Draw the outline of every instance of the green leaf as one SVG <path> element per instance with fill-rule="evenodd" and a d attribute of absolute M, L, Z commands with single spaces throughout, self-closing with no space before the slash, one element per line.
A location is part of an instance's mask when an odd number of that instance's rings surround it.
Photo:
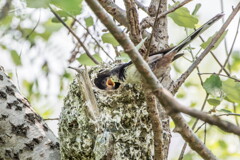
<path fill-rule="evenodd" d="M 222 140 L 219 140 L 218 143 L 221 148 L 227 150 L 228 148 L 228 146 L 226 142 Z"/>
<path fill-rule="evenodd" d="M 51 3 L 60 8 L 64 11 L 72 15 L 79 15 L 81 13 L 82 9 L 82 1 L 84 0 L 51 0 Z"/>
<path fill-rule="evenodd" d="M 181 92 L 183 93 L 178 93 L 177 96 L 177 98 L 185 98 L 186 96 L 185 92 Z"/>
<path fill-rule="evenodd" d="M 188 9 L 184 7 L 182 7 L 173 12 L 169 14 L 169 16 L 177 25 L 188 28 L 195 28 L 195 26 L 198 22 L 198 19 L 192 15 L 190 13 Z"/>
<path fill-rule="evenodd" d="M 88 16 L 90 17 L 84 19 L 87 27 L 89 27 L 93 25 L 94 23 L 92 16 Z"/>
<path fill-rule="evenodd" d="M 113 45 L 115 47 L 119 46 L 119 44 L 117 40 L 115 39 L 111 33 L 107 33 L 103 34 L 101 38 L 103 39 L 101 40 L 105 43 L 108 43 Z"/>
<path fill-rule="evenodd" d="M 58 14 L 56 15 L 60 15 L 59 16 L 64 22 L 68 20 L 68 16 L 70 16 L 64 11 L 60 10 L 58 11 L 54 11 Z M 52 22 L 56 23 L 60 23 L 60 21 L 55 17 L 53 17 L 52 20 Z"/>
<path fill-rule="evenodd" d="M 228 80 L 222 82 L 223 86 L 222 85 L 223 90 L 226 95 L 227 99 L 225 100 L 229 100 L 228 99 L 232 102 L 240 103 L 240 82 L 237 82 L 232 79 L 226 79 Z"/>
<path fill-rule="evenodd" d="M 231 69 L 234 71 L 239 71 L 240 65 L 240 51 L 235 51 L 232 53 L 232 57 L 233 63 L 232 61 Z"/>
<path fill-rule="evenodd" d="M 222 89 L 222 82 L 219 77 L 218 75 L 213 74 L 208 78 L 207 78 L 203 84 L 203 87 L 206 91 L 208 93 L 215 97 L 221 97 L 223 96 L 222 92 L 223 94 Z"/>
<path fill-rule="evenodd" d="M 126 62 L 130 61 L 130 58 L 127 53 L 121 52 L 120 56 L 116 57 L 116 60 L 120 60 L 124 62 Z"/>
<path fill-rule="evenodd" d="M 34 83 L 30 82 L 26 80 L 23 80 L 22 85 L 23 85 L 26 90 L 27 88 L 28 93 L 31 94 L 32 94 L 32 91 Z"/>
<path fill-rule="evenodd" d="M 142 46 L 146 40 L 147 38 L 146 36 L 145 38 L 141 40 L 141 41 L 136 47 L 137 50 L 139 50 Z"/>
<path fill-rule="evenodd" d="M 50 2 L 50 0 L 26 0 L 27 6 L 27 7 L 32 8 L 47 8 Z"/>
<path fill-rule="evenodd" d="M 196 14 L 199 10 L 201 8 L 201 4 L 199 3 L 198 2 L 195 6 L 194 11 L 193 10 L 192 15 L 196 15 Z"/>
<path fill-rule="evenodd" d="M 13 62 L 18 66 L 22 65 L 21 58 L 18 53 L 14 50 L 12 50 L 10 51 Z"/>
<path fill-rule="evenodd" d="M 206 101 L 211 105 L 216 107 L 217 106 L 222 102 L 220 100 L 216 99 L 215 99 L 210 98 Z"/>
<path fill-rule="evenodd" d="M 226 109 L 222 109 L 218 111 L 222 112 L 227 113 L 232 113 L 232 112 Z"/>
<path fill-rule="evenodd" d="M 77 59 L 80 63 L 80 64 L 88 66 L 95 66 L 96 64 L 89 58 L 87 54 L 83 53 L 85 54 L 83 54 L 78 58 Z M 97 53 L 98 54 L 94 54 L 93 56 L 98 62 L 102 62 L 102 60 L 99 54 Z"/>
<path fill-rule="evenodd" d="M 208 38 L 208 40 L 204 42 L 200 45 L 203 49 L 206 49 L 208 45 L 212 42 L 213 37 L 216 37 L 214 36 L 218 33 L 215 33 L 214 35 Z M 228 31 L 227 29 L 221 36 L 215 44 L 213 48 L 212 49 L 212 50 L 216 49 L 221 42 L 225 37 Z"/>
<path fill-rule="evenodd" d="M 73 76 L 69 73 L 65 71 L 63 75 L 61 76 L 67 79 L 71 79 L 72 77 Z"/>

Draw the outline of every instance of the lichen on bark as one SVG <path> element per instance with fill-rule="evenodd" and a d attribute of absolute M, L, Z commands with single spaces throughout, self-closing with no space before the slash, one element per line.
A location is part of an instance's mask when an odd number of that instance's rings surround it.
<path fill-rule="evenodd" d="M 145 98 L 140 84 L 127 84 L 123 83 L 117 90 L 105 91 L 107 90 L 101 90 L 96 87 L 93 88 L 100 114 L 99 118 L 95 121 L 91 119 L 87 111 L 87 105 L 83 95 L 83 91 L 79 85 L 77 80 L 74 80 L 70 87 L 69 92 L 64 101 L 64 107 L 61 116 L 59 132 L 61 147 L 61 155 L 63 159 L 144 159 L 153 159 L 154 155 L 153 136 L 151 123 L 147 112 Z M 104 64 L 104 65 L 92 68 L 89 71 L 90 79 L 93 80 L 101 69 L 111 68 L 115 65 L 108 65 Z"/>

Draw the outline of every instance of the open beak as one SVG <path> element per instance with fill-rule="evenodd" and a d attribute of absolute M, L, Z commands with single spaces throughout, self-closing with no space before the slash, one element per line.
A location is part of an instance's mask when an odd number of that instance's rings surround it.
<path fill-rule="evenodd" d="M 114 89 L 115 85 L 115 82 L 110 78 L 108 78 L 106 82 L 107 90 L 109 90 Z"/>

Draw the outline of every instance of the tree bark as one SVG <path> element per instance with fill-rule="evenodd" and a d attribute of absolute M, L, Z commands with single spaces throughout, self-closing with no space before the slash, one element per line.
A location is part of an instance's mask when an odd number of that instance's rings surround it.
<path fill-rule="evenodd" d="M 59 144 L 56 137 L 48 127 L 41 117 L 36 113 L 34 111 L 27 100 L 27 99 L 22 96 L 13 84 L 8 76 L 0 69 L 0 129 L 0 159 L 3 160 L 52 160 L 60 160 L 59 148 Z"/>

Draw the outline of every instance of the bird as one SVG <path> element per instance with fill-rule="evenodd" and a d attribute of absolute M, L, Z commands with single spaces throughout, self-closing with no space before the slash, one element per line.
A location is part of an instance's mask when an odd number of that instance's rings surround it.
<path fill-rule="evenodd" d="M 130 61 L 126 63 L 121 63 L 114 67 L 113 69 L 109 70 L 104 70 L 99 72 L 94 80 L 94 83 L 99 89 L 104 90 L 114 90 L 118 89 L 121 84 L 121 83 L 125 82 L 130 83 L 135 83 L 140 82 L 140 75 L 137 70 L 135 66 L 136 65 L 133 65 L 132 61 Z M 224 15 L 225 14 L 221 13 L 215 16 L 208 21 L 196 30 L 177 45 L 174 47 L 169 48 L 155 53 L 150 54 L 148 61 L 149 67 L 153 70 L 154 65 L 159 61 L 166 59 L 162 62 L 170 63 L 183 55 L 183 54 L 179 52 L 190 43 L 198 36 L 207 29 Z M 161 63 L 160 65 L 165 65 Z"/>

